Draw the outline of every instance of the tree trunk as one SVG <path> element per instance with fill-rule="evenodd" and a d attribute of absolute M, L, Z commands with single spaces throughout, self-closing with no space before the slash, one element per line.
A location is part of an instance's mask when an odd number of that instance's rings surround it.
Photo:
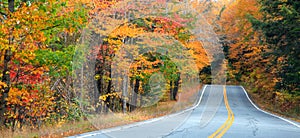
<path fill-rule="evenodd" d="M 170 85 L 169 83 L 170 87 L 170 100 L 174 100 L 173 97 L 173 81 L 170 81 Z"/>
<path fill-rule="evenodd" d="M 128 91 L 127 87 L 128 88 L 127 86 L 128 82 L 128 78 L 126 75 L 123 79 L 122 89 L 123 87 L 122 91 L 122 95 L 123 109 L 123 113 L 126 113 L 127 109 L 126 106 L 127 108 L 126 104 L 128 104 L 126 102 L 127 92 L 128 94 L 127 89 Z"/>
<path fill-rule="evenodd" d="M 4 88 L 1 96 L 0 107 L 0 125 L 5 125 L 5 117 L 4 115 L 6 112 L 7 101 L 6 100 L 8 97 L 9 92 L 11 83 L 10 76 L 9 68 L 8 65 L 11 60 L 11 51 L 8 49 L 6 49 L 4 55 L 3 69 L 2 76 L 2 82 L 6 83 L 8 87 Z M 14 12 L 14 0 L 8 0 L 8 8 L 10 12 Z M 12 43 L 13 38 L 10 36 L 9 41 L 10 46 Z"/>
<path fill-rule="evenodd" d="M 9 63 L 11 59 L 10 50 L 6 50 L 5 52 L 4 59 L 4 66 L 2 74 L 3 75 L 2 80 L 2 82 L 6 83 L 8 87 L 3 88 L 3 91 L 1 96 L 0 113 L 0 122 L 1 124 L 5 124 L 5 119 L 4 114 L 6 111 L 6 106 L 7 102 L 6 99 L 8 98 L 8 94 L 10 89 L 10 75 L 9 71 L 8 64 Z"/>
<path fill-rule="evenodd" d="M 135 109 L 137 105 L 137 95 L 139 90 L 140 84 L 140 80 L 138 79 L 136 79 L 134 89 L 134 91 L 132 95 L 131 110 L 131 111 L 135 110 Z"/>
<path fill-rule="evenodd" d="M 107 92 L 107 93 L 111 93 L 112 81 L 111 77 L 112 79 L 112 70 L 111 66 L 113 65 L 109 65 L 109 76 L 110 80 L 108 81 Z"/>
<path fill-rule="evenodd" d="M 92 105 L 96 106 L 99 101 L 99 97 L 103 95 L 103 94 L 107 94 L 104 91 L 104 77 L 103 79 L 104 74 L 104 70 L 101 64 L 101 61 L 97 61 L 99 62 L 95 64 L 97 64 L 96 66 L 96 70 L 95 74 L 99 75 L 99 79 L 97 80 L 96 81 L 96 86 L 94 86 L 98 89 L 95 91 L 94 92 L 93 98 Z M 103 109 L 104 113 L 106 110 L 106 106 L 107 98 L 104 102 L 104 103 L 103 107 L 104 106 L 101 110 Z M 97 67 L 98 65 L 98 69 Z"/>
<path fill-rule="evenodd" d="M 178 100 L 176 99 L 179 88 L 180 74 L 178 74 L 178 77 L 176 81 L 175 81 L 173 93 L 173 100 Z"/>
<path fill-rule="evenodd" d="M 98 85 L 97 82 L 94 82 L 94 94 L 93 98 L 94 96 L 94 101 L 91 101 L 93 106 L 95 106 L 95 110 L 96 108 L 95 112 L 98 113 L 100 113 L 102 110 L 102 106 L 103 106 L 100 100 L 99 101 L 100 94 L 98 89 L 96 88 L 100 88 L 96 86 Z M 99 103 L 98 105 L 96 104 Z"/>
<path fill-rule="evenodd" d="M 130 103 L 132 103 L 133 98 L 132 97 L 132 96 L 134 92 L 134 82 L 135 80 L 134 79 L 130 79 L 130 85 L 129 85 L 131 89 L 130 90 L 130 94 L 128 95 L 130 98 L 129 97 L 127 105 L 128 111 L 131 111 L 131 107 L 132 107 Z"/>
<path fill-rule="evenodd" d="M 143 98 L 142 94 L 139 94 L 140 101 L 139 105 L 141 108 L 144 104 Z"/>

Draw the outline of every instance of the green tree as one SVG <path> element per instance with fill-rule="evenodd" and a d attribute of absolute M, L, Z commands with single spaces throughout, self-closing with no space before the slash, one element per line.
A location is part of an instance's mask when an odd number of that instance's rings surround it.
<path fill-rule="evenodd" d="M 261 11 L 264 16 L 261 21 L 253 20 L 253 24 L 264 33 L 265 41 L 269 46 L 272 51 L 266 54 L 275 56 L 275 60 L 273 62 L 274 65 L 278 65 L 281 67 L 277 73 L 281 80 L 277 83 L 276 88 L 282 90 L 287 91 L 292 94 L 300 95 L 300 47 L 299 49 L 300 41 L 300 5 L 300 1 L 294 0 L 260 0 L 261 7 Z"/>

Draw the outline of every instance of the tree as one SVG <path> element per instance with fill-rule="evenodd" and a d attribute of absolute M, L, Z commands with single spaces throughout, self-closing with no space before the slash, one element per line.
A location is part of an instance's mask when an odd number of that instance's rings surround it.
<path fill-rule="evenodd" d="M 1 83 L 2 81 L 3 85 L 2 90 L 0 91 L 2 94 L 1 93 L 0 110 L 0 123 L 1 125 L 4 124 L 5 119 L 4 118 L 4 113 L 6 113 L 6 107 L 7 103 L 6 99 L 8 98 L 8 93 L 10 89 L 10 76 L 9 69 L 8 65 L 11 59 L 11 53 L 12 53 L 11 49 L 3 48 L 1 48 L 1 56 L 4 52 L 3 69 L 1 76 L 2 78 Z M 14 0 L 9 0 L 8 3 L 8 8 L 9 14 L 13 12 L 14 12 L 15 5 L 14 4 Z M 13 40 L 12 36 L 8 36 L 10 37 L 1 38 L 6 40 L 1 40 L 7 42 L 9 44 L 13 43 L 12 40 Z M 5 16 L 6 14 L 1 12 L 2 16 Z M 4 34 L 0 35 L 3 36 L 3 35 Z M 5 30 L 8 31 L 10 30 Z M 5 47 L 4 45 L 3 47 Z"/>
<path fill-rule="evenodd" d="M 37 52 L 40 50 L 46 52 L 46 49 L 56 50 L 60 47 L 54 47 L 57 43 L 58 34 L 63 32 L 71 34 L 86 20 L 83 17 L 85 12 L 82 10 L 75 9 L 71 5 L 75 3 L 67 3 L 64 1 L 37 2 L 33 1 L 17 1 L 12 0 L 2 4 L 7 4 L 8 10 L 1 10 L 1 14 L 2 20 L 0 28 L 1 31 L 0 36 L 1 68 L 2 73 L 0 76 L 1 80 L 1 101 L 0 116 L 1 124 L 12 124 L 13 131 L 17 123 L 21 125 L 26 123 L 35 126 L 39 126 L 40 122 L 46 120 L 44 119 L 50 115 L 54 103 L 53 94 L 53 90 L 49 87 L 52 80 L 48 74 L 49 68 L 49 63 L 44 63 L 53 60 L 51 59 L 39 59 Z"/>
<path fill-rule="evenodd" d="M 240 81 L 253 84 L 253 88 L 254 87 L 269 89 L 273 87 L 275 83 L 264 84 L 266 78 L 271 77 L 272 74 L 268 75 L 267 76 L 267 72 L 272 72 L 272 68 L 267 68 L 268 62 L 268 58 L 264 57 L 263 54 L 266 49 L 266 46 L 261 44 L 262 34 L 258 31 L 254 30 L 253 26 L 249 18 L 252 16 L 255 16 L 255 18 L 261 18 L 262 16 L 259 11 L 259 5 L 256 0 L 244 1 L 240 0 L 236 1 L 227 7 L 221 15 L 220 24 L 222 27 L 222 33 L 220 33 L 221 38 L 228 61 L 229 66 L 231 70 L 229 74 L 230 80 L 235 80 L 240 83 Z M 264 77 L 261 76 L 263 73 Z"/>
<path fill-rule="evenodd" d="M 299 99 L 297 95 L 299 92 L 299 50 L 297 45 L 299 45 L 299 26 L 297 25 L 299 18 L 299 2 L 294 1 L 246 0 L 248 1 L 238 0 L 225 8 L 220 17 L 220 24 L 221 28 L 219 33 L 228 61 L 228 65 L 230 69 L 228 74 L 230 82 L 244 84 L 251 87 L 251 92 L 257 93 L 264 103 L 271 108 L 280 112 L 298 114 L 299 104 Z M 267 105 L 271 102 L 272 106 Z"/>
<path fill-rule="evenodd" d="M 265 37 L 265 41 L 269 46 L 273 50 L 267 55 L 274 55 L 275 59 L 273 62 L 274 65 L 278 65 L 282 68 L 277 72 L 280 82 L 277 82 L 276 88 L 285 91 L 285 90 L 292 94 L 300 95 L 300 78 L 299 74 L 300 66 L 300 48 L 299 50 L 300 29 L 299 25 L 300 21 L 300 2 L 291 0 L 283 1 L 277 0 L 273 1 L 269 0 L 260 0 L 261 10 L 264 16 L 261 22 L 254 20 L 253 24 L 262 31 Z"/>

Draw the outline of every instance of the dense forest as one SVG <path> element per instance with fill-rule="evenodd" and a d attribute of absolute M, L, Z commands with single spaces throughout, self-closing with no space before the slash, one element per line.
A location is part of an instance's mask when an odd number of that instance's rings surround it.
<path fill-rule="evenodd" d="M 300 35 L 299 17 L 300 10 L 299 6 L 300 2 L 295 0 L 237 0 L 227 7 L 222 13 L 219 23 L 222 27 L 219 29 L 220 39 L 224 46 L 224 50 L 228 64 L 228 82 L 235 84 L 241 84 L 245 86 L 258 97 L 263 104 L 269 109 L 288 116 L 299 117 L 300 101 L 300 86 L 299 82 L 300 76 L 299 72 L 300 54 L 299 43 Z"/>
<path fill-rule="evenodd" d="M 158 102 L 168 102 L 178 100 L 179 94 L 185 95 L 185 88 L 203 84 L 233 84 L 244 85 L 252 93 L 253 97 L 272 111 L 292 117 L 300 116 L 300 50 L 298 46 L 300 42 L 300 2 L 295 0 L 225 0 L 221 1 L 153 0 L 139 2 L 132 0 L 100 0 L 96 1 L 86 0 L 0 0 L 0 127 L 15 130 L 24 127 L 38 128 L 42 126 L 79 120 L 91 114 L 104 114 L 110 112 L 118 112 L 127 113 L 143 107 L 152 106 Z M 226 69 L 227 82 L 222 76 Z"/>

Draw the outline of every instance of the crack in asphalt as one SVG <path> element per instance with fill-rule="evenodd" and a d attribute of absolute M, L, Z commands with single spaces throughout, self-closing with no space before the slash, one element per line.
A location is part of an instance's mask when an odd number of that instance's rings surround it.
<path fill-rule="evenodd" d="M 257 134 L 257 132 L 259 129 L 257 125 L 259 121 L 253 117 L 249 118 L 246 118 L 249 120 L 248 123 L 247 127 L 251 127 L 253 136 L 256 136 Z"/>
<path fill-rule="evenodd" d="M 179 130 L 173 131 L 170 133 L 166 135 L 162 136 L 162 138 L 164 138 L 169 137 L 178 133 L 188 134 L 190 132 L 189 128 L 190 129 L 198 127 L 199 126 L 192 126 Z"/>

